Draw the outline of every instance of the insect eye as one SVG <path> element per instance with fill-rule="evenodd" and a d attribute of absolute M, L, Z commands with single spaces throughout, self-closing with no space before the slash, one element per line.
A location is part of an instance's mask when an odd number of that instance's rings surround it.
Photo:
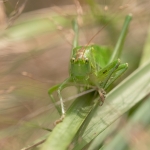
<path fill-rule="evenodd" d="M 85 64 L 86 63 L 89 61 L 87 57 L 85 60 Z"/>
<path fill-rule="evenodd" d="M 75 58 L 73 58 L 72 57 L 71 62 L 75 62 Z"/>

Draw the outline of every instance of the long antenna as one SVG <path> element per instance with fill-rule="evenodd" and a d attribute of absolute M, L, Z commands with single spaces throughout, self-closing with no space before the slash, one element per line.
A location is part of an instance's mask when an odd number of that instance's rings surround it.
<path fill-rule="evenodd" d="M 106 23 L 94 36 L 90 39 L 86 45 L 86 46 L 83 46 L 82 49 L 84 49 L 84 51 L 82 55 L 82 58 L 85 52 L 85 49 L 83 48 L 89 46 L 90 42 L 103 30 L 109 23 L 110 21 Z"/>
<path fill-rule="evenodd" d="M 109 24 L 111 20 L 112 20 L 117 16 L 115 16 L 109 20 L 96 34 L 90 39 L 86 45 L 87 46 L 83 46 L 82 49 L 84 49 L 84 51 L 82 55 L 82 58 L 85 52 L 85 49 L 84 48 L 88 46 L 89 46 L 90 42 L 103 30 L 107 25 L 108 27 L 108 23 Z M 105 8 L 104 10 L 106 11 Z M 107 7 L 107 9 L 108 9 L 108 8 Z"/>

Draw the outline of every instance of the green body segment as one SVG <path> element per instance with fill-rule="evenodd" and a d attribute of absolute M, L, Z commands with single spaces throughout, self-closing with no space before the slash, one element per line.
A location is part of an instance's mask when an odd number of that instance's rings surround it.
<path fill-rule="evenodd" d="M 101 101 L 104 102 L 105 97 L 104 90 L 108 90 L 106 89 L 120 76 L 125 72 L 128 67 L 128 63 L 122 64 L 120 62 L 119 55 L 121 52 L 125 39 L 129 25 L 130 21 L 132 17 L 131 15 L 128 15 L 125 20 L 124 25 L 114 51 L 110 56 L 110 49 L 104 46 L 92 45 L 82 46 L 78 46 L 77 43 L 78 27 L 76 23 L 74 21 L 74 30 L 76 34 L 74 40 L 73 44 L 73 48 L 70 61 L 69 71 L 70 75 L 68 79 L 67 79 L 62 83 L 53 87 L 49 90 L 49 94 L 54 103 L 55 103 L 55 99 L 53 98 L 52 93 L 57 90 L 60 101 L 61 106 L 61 110 L 57 107 L 56 107 L 62 116 L 60 120 L 61 121 L 62 121 L 65 115 L 64 105 L 63 100 L 61 96 L 61 92 L 64 88 L 69 86 L 68 83 L 72 83 L 72 85 L 77 86 L 77 84 L 80 89 L 80 85 L 85 88 L 83 89 L 93 88 L 97 90 L 100 96 Z"/>
<path fill-rule="evenodd" d="M 116 70 L 119 66 L 119 60 L 115 61 L 112 63 L 108 65 L 107 65 L 109 61 L 109 57 L 107 60 L 105 56 L 108 52 L 110 50 L 106 47 L 100 47 L 96 45 L 92 45 L 90 46 L 79 46 L 73 49 L 72 60 L 71 58 L 70 65 L 70 76 L 75 83 L 81 83 L 88 87 L 91 86 L 95 86 L 99 87 L 104 88 L 103 84 L 102 84 L 107 78 L 105 77 L 109 77 L 109 74 L 112 75 L 111 72 L 112 70 L 110 69 L 115 68 Z M 126 65 L 125 69 L 127 67 Z M 122 69 L 124 69 L 123 67 Z"/>
<path fill-rule="evenodd" d="M 105 53 L 110 50 L 106 47 L 100 47 L 96 45 L 92 45 L 90 46 L 80 46 L 73 49 L 72 60 L 71 58 L 70 65 L 70 78 L 76 83 L 80 83 L 85 85 L 85 87 L 96 86 L 96 88 L 101 88 L 105 89 L 109 86 L 106 86 L 107 84 L 110 85 L 116 78 L 116 76 L 120 75 L 127 69 L 128 65 L 126 64 L 120 64 L 120 60 L 113 61 L 112 63 L 108 64 L 109 60 L 109 58 L 107 59 L 106 60 Z"/>

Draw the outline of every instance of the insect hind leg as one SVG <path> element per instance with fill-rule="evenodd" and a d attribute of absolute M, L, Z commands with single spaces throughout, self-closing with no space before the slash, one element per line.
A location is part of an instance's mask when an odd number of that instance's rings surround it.
<path fill-rule="evenodd" d="M 99 105 L 103 105 L 103 104 L 105 100 L 106 94 L 107 93 L 103 90 L 106 89 L 108 82 L 115 71 L 116 71 L 120 64 L 120 60 L 118 60 L 120 59 L 116 60 L 111 63 L 107 66 L 99 71 L 98 73 L 99 81 L 101 81 L 100 85 L 97 85 L 98 90 L 97 90 L 100 96 L 101 102 L 103 102 Z"/>
<path fill-rule="evenodd" d="M 106 96 L 106 92 L 103 90 L 105 89 L 99 88 L 97 90 L 99 94 L 100 98 L 100 106 L 102 106 L 105 100 Z"/>

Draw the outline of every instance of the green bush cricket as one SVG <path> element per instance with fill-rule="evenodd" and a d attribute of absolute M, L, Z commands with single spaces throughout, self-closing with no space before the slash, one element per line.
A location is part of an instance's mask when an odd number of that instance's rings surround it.
<path fill-rule="evenodd" d="M 56 85 L 49 89 L 49 93 L 50 97 L 54 103 L 58 111 L 61 115 L 60 119 L 56 121 L 56 124 L 60 122 L 64 119 L 65 115 L 65 112 L 63 99 L 61 95 L 61 91 L 65 88 L 71 85 L 78 86 L 79 89 L 84 87 L 85 90 L 92 88 L 98 91 L 98 92 L 100 96 L 101 105 L 102 105 L 105 99 L 105 90 L 119 77 L 126 71 L 128 67 L 128 63 L 121 64 L 120 61 L 119 56 L 122 50 L 122 49 L 130 22 L 132 18 L 132 14 L 130 14 L 126 16 L 126 17 L 121 33 L 114 50 L 112 55 L 108 58 L 105 57 L 106 53 L 108 52 L 108 48 L 104 46 L 92 45 L 78 46 L 78 26 L 76 22 L 74 22 L 73 26 L 74 32 L 75 30 L 75 35 L 73 43 L 73 47 L 70 61 L 69 70 L 69 75 L 70 75 L 65 81 L 60 84 Z M 59 107 L 55 104 L 55 100 L 52 94 L 52 93 L 57 90 L 59 99 L 60 99 L 61 110 L 61 112 Z M 90 40 L 91 41 L 95 36 Z"/>

